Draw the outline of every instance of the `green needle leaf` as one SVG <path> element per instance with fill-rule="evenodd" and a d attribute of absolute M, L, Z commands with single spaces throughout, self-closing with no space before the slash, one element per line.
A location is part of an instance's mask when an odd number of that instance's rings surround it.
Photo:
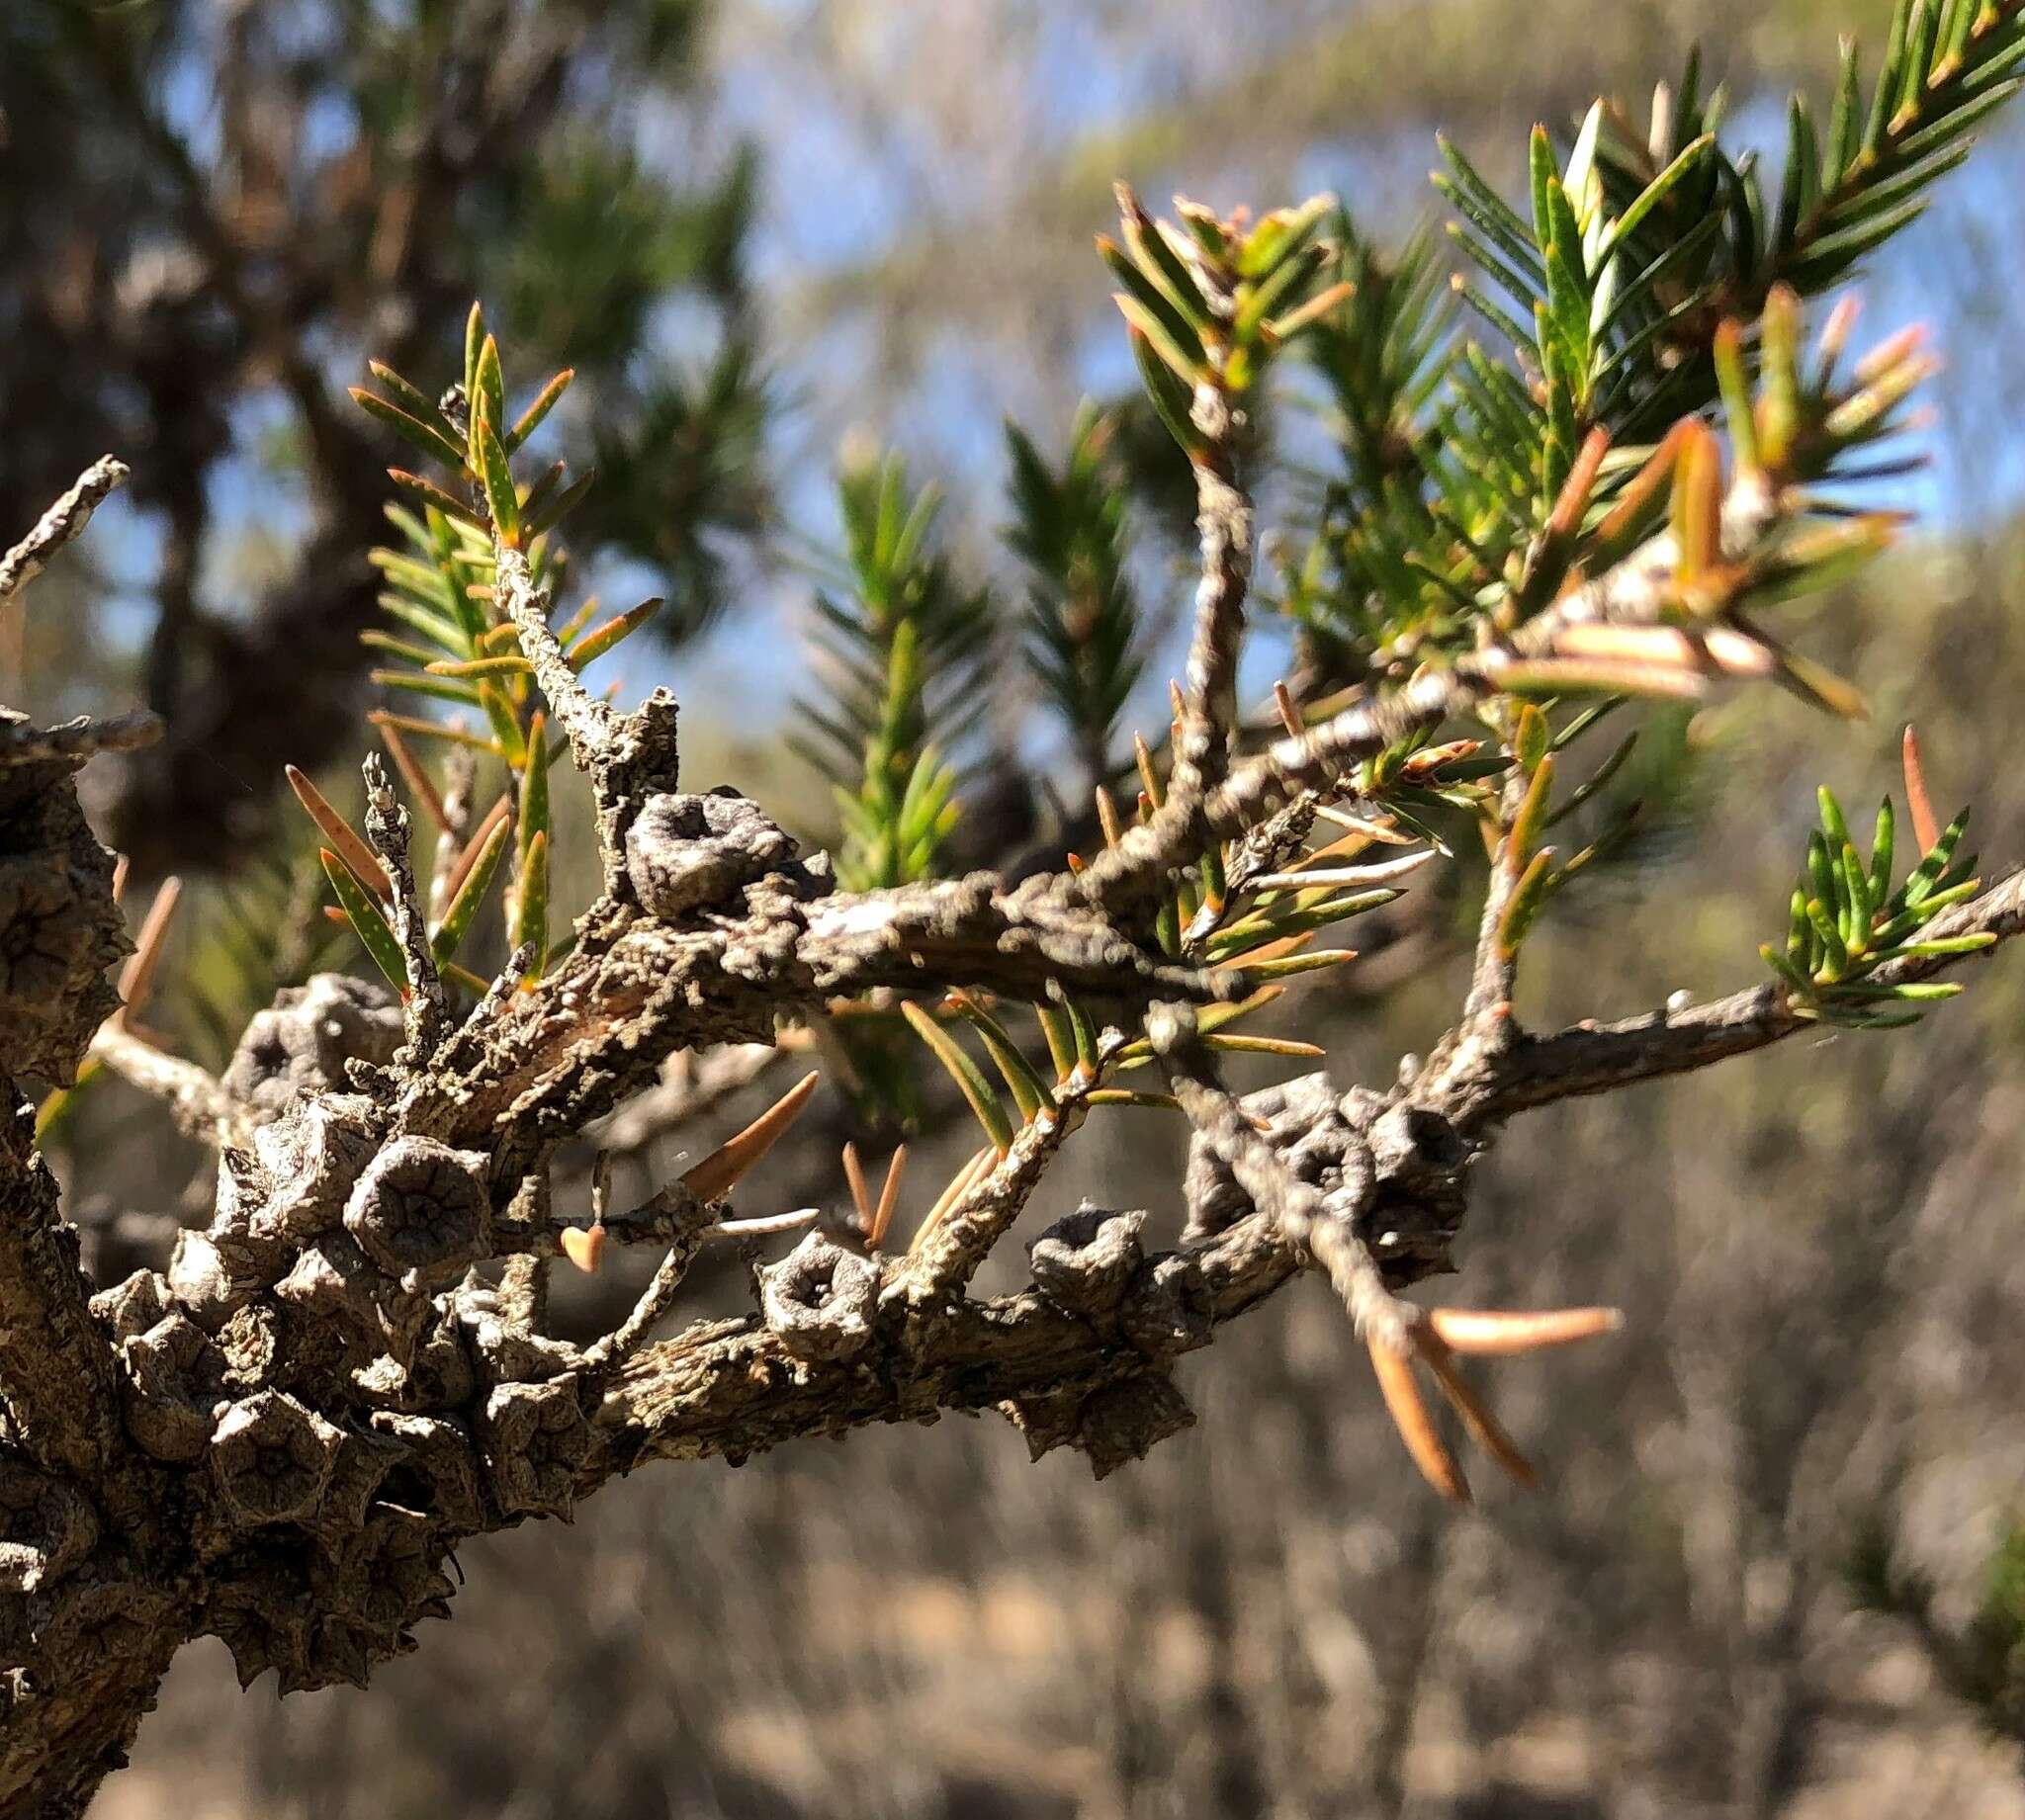
<path fill-rule="evenodd" d="M 468 409 L 475 409 L 478 396 L 478 376 L 481 352 L 485 336 L 482 303 L 475 302 L 467 318 L 463 382 Z"/>
<path fill-rule="evenodd" d="M 532 664 L 517 652 L 512 652 L 465 660 L 447 659 L 431 659 L 426 666 L 429 674 L 440 676 L 473 680 L 508 676 L 522 677 L 534 674 Z"/>
<path fill-rule="evenodd" d="M 465 454 L 448 435 L 413 416 L 396 404 L 362 388 L 352 388 L 349 392 L 355 402 L 371 416 L 457 474 L 462 474 L 467 466 Z"/>
<path fill-rule="evenodd" d="M 460 627 L 450 620 L 396 593 L 383 592 L 376 598 L 381 610 L 434 641 L 445 650 L 459 656 L 469 655 L 471 648 L 469 640 Z"/>
<path fill-rule="evenodd" d="M 482 997 L 489 991 L 488 983 L 470 970 L 453 961 L 439 963 L 439 970 L 446 982 L 454 983 L 473 995 Z"/>
<path fill-rule="evenodd" d="M 1357 958 L 1357 951 L 1345 949 L 1328 949 L 1300 953 L 1248 963 L 1243 969 L 1248 978 L 1271 981 L 1341 966 Z"/>
<path fill-rule="evenodd" d="M 460 523 L 483 529 L 479 514 L 469 502 L 460 500 L 427 478 L 399 469 L 389 469 L 389 477 L 397 487 L 417 497 L 427 505 Z"/>
<path fill-rule="evenodd" d="M 502 818 L 493 827 L 454 897 L 432 939 L 432 951 L 440 968 L 455 957 L 469 933 L 508 844 L 509 823 Z"/>
<path fill-rule="evenodd" d="M 1121 292 L 1113 294 L 1113 300 L 1128 323 L 1185 386 L 1193 387 L 1201 377 L 1202 365 L 1199 340 L 1193 342 L 1193 353 L 1177 338 L 1163 320 L 1136 296 Z"/>
<path fill-rule="evenodd" d="M 1319 1059 L 1327 1054 L 1321 1046 L 1306 1041 L 1241 1033 L 1228 1033 L 1203 1037 L 1203 1046 L 1207 1049 L 1226 1052 L 1262 1054 L 1292 1059 Z"/>
<path fill-rule="evenodd" d="M 1593 265 L 1594 269 L 1602 270 L 1614 254 L 1643 222 L 1650 213 L 1702 159 L 1714 142 L 1714 134 L 1704 133 L 1684 148 L 1606 231 Z"/>
<path fill-rule="evenodd" d="M 1548 895 L 1551 879 L 1552 848 L 1536 852 L 1513 890 L 1499 922 L 1497 940 L 1500 957 L 1508 961 L 1516 955 L 1536 922 Z"/>
<path fill-rule="evenodd" d="M 1870 865 L 1868 901 L 1873 918 L 1883 908 L 1891 896 L 1895 839 L 1895 819 L 1893 805 L 1889 796 L 1882 801 L 1878 816 Z"/>
<path fill-rule="evenodd" d="M 1285 261 L 1269 276 L 1255 286 L 1240 304 L 1232 324 L 1232 337 L 1240 342 L 1253 339 L 1262 323 L 1282 305 L 1299 303 L 1298 290 L 1323 270 L 1327 262 L 1326 250 L 1312 246 L 1298 256 Z"/>
<path fill-rule="evenodd" d="M 376 668 L 368 673 L 375 684 L 419 694 L 469 707 L 479 704 L 480 698 L 472 685 L 452 679 L 382 668 Z"/>
<path fill-rule="evenodd" d="M 1003 1025 L 966 994 L 952 993 L 948 997 L 960 1013 L 976 1028 L 1025 1121 L 1054 1106 L 1053 1091 L 1027 1060 Z"/>
<path fill-rule="evenodd" d="M 1762 958 L 1779 976 L 1793 994 L 1805 1001 L 1812 1001 L 1816 996 L 1816 989 L 1810 979 L 1787 956 L 1782 954 L 1772 944 L 1762 944 L 1759 950 Z"/>
<path fill-rule="evenodd" d="M 1854 953 L 1866 948 L 1872 921 L 1870 910 L 1868 879 L 1855 847 L 1845 840 L 1840 850 L 1839 861 L 1843 896 L 1847 906 L 1845 917 L 1845 940 Z"/>
<path fill-rule="evenodd" d="M 1073 1026 L 1065 1010 L 1053 1005 L 1036 1004 L 1033 1008 L 1040 1025 L 1056 1070 L 1057 1084 L 1066 1082 L 1078 1063 Z"/>
<path fill-rule="evenodd" d="M 917 1003 L 904 1000 L 901 1010 L 909 1023 L 955 1082 L 994 1146 L 1003 1155 L 1011 1146 L 1014 1134 L 1004 1108 L 977 1068 L 953 1037 Z"/>
<path fill-rule="evenodd" d="M 496 430 L 505 420 L 504 385 L 499 352 L 495 338 L 487 333 L 480 347 L 469 404 L 474 428 L 482 417 Z M 478 444 L 474 441 L 472 450 L 474 471 L 482 471 Z"/>
<path fill-rule="evenodd" d="M 340 907 L 364 947 L 392 985 L 405 996 L 408 989 L 404 958 L 389 924 L 366 891 L 359 885 L 339 856 L 328 848 L 318 848 L 322 867 Z"/>
<path fill-rule="evenodd" d="M 1826 972 L 1829 983 L 1839 982 L 1848 971 L 1849 957 L 1838 920 L 1819 898 L 1810 898 L 1807 905 L 1807 912 L 1820 941 L 1823 952 L 1823 965 L 1817 972 Z"/>
<path fill-rule="evenodd" d="M 1101 1036 L 1098 1026 L 1078 1000 L 1065 999 L 1065 1008 L 1071 1021 L 1078 1063 L 1089 1079 L 1095 1080 L 1101 1071 Z"/>
<path fill-rule="evenodd" d="M 1134 327 L 1129 332 L 1129 342 L 1145 388 L 1158 415 L 1184 451 L 1192 458 L 1203 449 L 1203 434 L 1195 428 L 1190 417 L 1191 399 L 1189 388 L 1162 358 L 1147 335 Z"/>
<path fill-rule="evenodd" d="M 664 604 L 662 597 L 651 597 L 632 608 L 607 620 L 587 634 L 567 652 L 572 669 L 579 672 L 657 616 Z"/>
<path fill-rule="evenodd" d="M 1930 851 L 1924 856 L 1908 881 L 1904 895 L 1906 909 L 1917 908 L 1926 903 L 1947 871 L 1966 826 L 1970 812 L 1966 808 L 1945 828 Z"/>
<path fill-rule="evenodd" d="M 522 770 L 518 822 L 518 844 L 524 866 L 535 838 L 549 833 L 550 825 L 550 798 L 548 776 L 548 748 L 545 714 L 538 710 L 532 718 L 527 737 L 527 760 Z"/>
<path fill-rule="evenodd" d="M 1984 931 L 1966 935 L 1908 943 L 1893 951 L 1891 957 L 1937 958 L 1957 956 L 1980 951 L 1993 945 L 1998 938 L 1993 932 Z"/>
<path fill-rule="evenodd" d="M 1817 792 L 1823 829 L 1831 852 L 1839 852 L 1843 846 L 1851 844 L 1848 825 L 1838 801 L 1826 786 L 1821 786 Z"/>
<path fill-rule="evenodd" d="M 442 430 L 447 440 L 452 440 L 449 423 L 442 417 L 437 403 L 419 389 L 390 367 L 376 360 L 369 360 L 368 367 L 372 375 L 391 392 L 396 403 L 425 425 Z"/>
<path fill-rule="evenodd" d="M 504 748 L 497 740 L 478 736 L 465 729 L 377 709 L 367 716 L 374 725 L 389 726 L 403 734 L 444 740 L 498 758 L 505 758 Z"/>
<path fill-rule="evenodd" d="M 1112 241 L 1100 236 L 1098 243 L 1101 256 L 1144 314 L 1145 321 L 1157 325 L 1176 351 L 1191 367 L 1200 367 L 1204 357 L 1201 340 L 1191 320 L 1166 297 L 1160 287 Z"/>
<path fill-rule="evenodd" d="M 1542 255 L 1554 237 L 1553 215 L 1550 199 L 1550 186 L 1556 186 L 1558 181 L 1550 139 L 1545 128 L 1536 125 L 1530 139 L 1529 170 L 1534 238 Z"/>
<path fill-rule="evenodd" d="M 474 456 L 481 473 L 495 531 L 501 542 L 509 548 L 520 548 L 522 533 L 518 495 L 511 476 L 509 459 L 489 417 L 482 413 L 474 420 L 473 433 Z"/>
<path fill-rule="evenodd" d="M 1136 263 L 1175 307 L 1192 323 L 1205 323 L 1210 315 L 1193 274 L 1132 193 L 1121 187 L 1116 191 L 1122 231 Z"/>
<path fill-rule="evenodd" d="M 538 509 L 530 509 L 524 517 L 522 527 L 524 537 L 529 543 L 562 521 L 590 490 L 596 479 L 595 469 L 588 471 L 561 491 L 552 491 Z"/>
<path fill-rule="evenodd" d="M 1532 780 L 1507 835 L 1505 861 L 1507 867 L 1516 868 L 1524 864 L 1533 854 L 1546 822 L 1556 761 L 1551 755 L 1543 755 L 1532 769 Z"/>
<path fill-rule="evenodd" d="M 527 979 L 539 979 L 547 962 L 548 944 L 549 878 L 549 836 L 541 831 L 529 843 L 517 885 L 511 944 L 517 949 L 525 943 L 533 948 L 534 960 Z"/>
<path fill-rule="evenodd" d="M 573 369 L 566 369 L 554 377 L 512 426 L 504 440 L 508 454 L 517 452 L 553 409 L 574 378 Z"/>
<path fill-rule="evenodd" d="M 1835 913 L 1838 919 L 1843 907 L 1842 894 L 1844 883 L 1831 860 L 1826 842 L 1818 832 L 1809 832 L 1806 860 L 1808 878 L 1813 898 L 1825 909 Z"/>
<path fill-rule="evenodd" d="M 491 724 L 500 748 L 513 768 L 517 770 L 526 761 L 526 745 L 513 705 L 497 683 L 487 679 L 480 679 L 477 684 L 481 705 Z"/>
<path fill-rule="evenodd" d="M 438 660 L 436 653 L 427 649 L 377 630 L 369 629 L 359 635 L 361 644 L 370 649 L 403 658 L 422 668 Z"/>

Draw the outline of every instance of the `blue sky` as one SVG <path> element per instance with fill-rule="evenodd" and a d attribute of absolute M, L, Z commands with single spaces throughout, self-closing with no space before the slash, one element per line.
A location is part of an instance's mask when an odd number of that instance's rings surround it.
<path fill-rule="evenodd" d="M 1019 579 L 993 536 L 1002 518 L 1003 415 L 1013 410 L 1046 446 L 1062 434 L 1076 392 L 1106 393 L 1129 382 L 1129 361 L 1106 301 L 1108 285 L 1093 256 L 1079 330 L 1026 348 L 977 340 L 956 322 L 921 345 L 899 389 L 863 384 L 878 345 L 873 321 L 851 309 L 816 336 L 775 343 L 782 394 L 792 402 L 772 433 L 784 512 L 800 536 L 826 542 L 836 531 L 829 468 L 845 433 L 894 439 L 949 490 L 944 528 L 1013 591 Z M 766 54 L 764 31 L 727 59 L 711 125 L 720 143 L 750 134 L 763 149 L 766 185 L 751 264 L 762 297 L 786 301 L 823 276 L 861 267 L 904 242 L 922 218 L 944 218 L 970 189 L 1005 191 L 1006 172 L 968 169 L 963 147 L 938 142 L 929 114 L 905 111 L 871 122 L 828 81 L 820 58 Z M 2025 137 L 2012 126 L 1949 180 L 1936 209 L 1889 250 L 1865 285 L 1864 337 L 1879 338 L 1909 319 L 1931 320 L 1952 372 L 1936 393 L 1945 414 L 1927 442 L 1937 466 L 1899 494 L 1938 529 L 2012 510 L 2021 484 L 2011 351 L 2020 249 L 2014 201 L 2025 178 Z M 1172 92 L 1183 51 L 1153 31 L 1119 41 L 1075 0 L 1036 0 L 1008 76 L 1007 114 L 1029 146 L 1053 150 L 1124 122 Z M 764 726 L 785 712 L 800 676 L 795 631 L 811 585 L 798 569 L 769 566 L 708 639 L 670 657 L 636 643 L 619 658 L 629 694 L 662 680 L 699 702 L 738 700 L 746 723 Z M 1400 227 L 1433 200 L 1423 180 L 1433 152 L 1431 121 L 1425 130 L 1366 141 L 1351 133 L 1314 143 L 1297 162 L 1295 191 L 1336 189 L 1367 225 Z M 308 522 L 303 503 L 261 453 L 288 425 L 284 409 L 255 398 L 239 414 L 244 455 L 219 476 L 223 519 L 287 545 Z M 112 634 L 137 640 L 149 620 L 145 592 L 159 540 L 137 514 L 112 509 L 98 550 L 121 588 Z M 698 154 L 698 122 L 673 112 L 636 123 L 642 150 L 677 173 Z M 211 99 L 194 64 L 164 91 L 164 111 L 201 151 L 212 139 Z M 1782 106 L 1770 96 L 1739 108 L 1725 136 L 1779 153 Z M 757 0 L 780 44 L 817 33 L 818 0 Z M 1209 160 L 1166 173 L 1172 186 L 1224 201 L 1229 174 Z M 609 599 L 656 591 L 652 574 L 622 570 L 593 578 Z M 1259 640 L 1249 679 L 1262 688 L 1283 658 L 1271 633 Z M 860 53 L 906 71 L 909 43 L 876 37 Z M 1156 659 L 1148 675 L 1146 713 L 1158 719 L 1167 663 Z M 694 335 L 678 311 L 662 327 L 678 349 Z M 316 130 L 341 144 L 350 123 L 333 115 Z M 1187 575 L 1154 572 L 1149 584 L 1187 590 Z M 907 9 L 896 9 L 887 31 L 902 33 Z M 1095 195 L 1092 226 L 1101 223 L 1104 198 Z M 1299 25 L 1297 7 L 1274 17 Z"/>

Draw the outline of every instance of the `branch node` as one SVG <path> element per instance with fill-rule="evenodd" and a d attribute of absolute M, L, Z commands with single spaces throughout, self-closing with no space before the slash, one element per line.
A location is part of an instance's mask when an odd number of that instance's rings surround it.
<path fill-rule="evenodd" d="M 873 1341 L 872 1319 L 877 1306 L 880 1274 L 876 1263 L 813 1231 L 786 1258 L 759 1271 L 761 1311 L 769 1329 L 792 1355 L 807 1360 L 838 1361 L 861 1353 Z"/>

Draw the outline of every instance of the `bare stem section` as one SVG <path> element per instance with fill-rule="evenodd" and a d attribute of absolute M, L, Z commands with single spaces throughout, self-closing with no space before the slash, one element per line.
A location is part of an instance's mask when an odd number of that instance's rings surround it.
<path fill-rule="evenodd" d="M 97 460 L 44 514 L 31 532 L 0 558 L 0 609 L 4 607 L 39 574 L 53 553 L 82 534 L 96 508 L 131 477 L 129 467 L 110 454 Z"/>

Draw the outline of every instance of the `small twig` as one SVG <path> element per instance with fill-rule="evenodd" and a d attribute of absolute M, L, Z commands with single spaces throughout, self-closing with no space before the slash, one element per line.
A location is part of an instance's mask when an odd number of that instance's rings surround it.
<path fill-rule="evenodd" d="M 1415 1100 L 1443 1113 L 1466 1133 L 1500 1121 L 1519 1111 L 1702 1068 L 1822 1026 L 1793 1009 L 1779 986 L 1769 982 L 1710 1001 L 1654 1011 L 1611 1023 L 1585 1022 L 1543 1035 L 1522 1037 L 1494 1056 L 1445 1038 L 1435 1051 L 1443 1066 L 1431 1066 L 1414 1090 Z M 2001 942 L 2025 933 L 2025 870 L 2019 870 L 1934 919 L 1921 936 L 1928 941 L 1988 932 Z M 1927 980 L 1964 964 L 1969 956 L 1905 957 L 1878 968 L 1866 978 L 1881 987 Z"/>
<path fill-rule="evenodd" d="M 250 1144 L 256 1122 L 250 1109 L 234 1098 L 214 1076 L 196 1064 L 172 1055 L 137 1037 L 116 1019 L 103 1024 L 92 1040 L 91 1054 L 134 1087 L 165 1102 L 176 1125 L 187 1134 L 215 1146 Z"/>
<path fill-rule="evenodd" d="M 815 1207 L 806 1207 L 771 1215 L 755 1216 L 745 1219 L 719 1222 L 704 1229 L 703 1236 L 706 1240 L 725 1239 L 738 1240 L 776 1235 L 801 1230 L 822 1220 L 822 1210 Z"/>
<path fill-rule="evenodd" d="M 1193 1033 L 1192 1013 L 1166 1006 L 1151 1025 L 1178 1100 L 1262 1215 L 1277 1228 L 1297 1256 L 1304 1256 L 1327 1273 L 1368 1353 L 1386 1408 L 1415 1465 L 1438 1492 L 1454 1502 L 1469 1502 L 1468 1484 L 1431 1415 L 1412 1368 L 1415 1359 L 1425 1365 L 1476 1443 L 1525 1489 L 1537 1488 L 1539 1476 L 1490 1407 L 1453 1363 L 1456 1352 L 1509 1356 L 1614 1332 L 1623 1322 L 1615 1310 L 1590 1308 L 1516 1314 L 1439 1309 L 1426 1312 L 1395 1295 L 1354 1225 L 1375 1188 L 1369 1152 L 1353 1148 L 1346 1161 L 1344 1184 L 1327 1195 L 1288 1170 L 1270 1138 L 1256 1131 L 1237 1100 L 1217 1083 Z"/>
<path fill-rule="evenodd" d="M 1471 978 L 1459 1025 L 1464 1036 L 1499 1043 L 1510 1041 L 1516 1031 L 1509 1012 L 1517 974 L 1517 955 L 1506 951 L 1501 928 L 1528 856 L 1514 853 L 1512 827 L 1528 793 L 1529 779 L 1515 766 L 1499 793 L 1499 824 L 1502 830 L 1489 878 L 1477 931 Z"/>
<path fill-rule="evenodd" d="M 39 728 L 25 720 L 0 723 L 0 768 L 49 761 L 83 760 L 99 752 L 141 749 L 159 741 L 165 731 L 165 723 L 152 712 L 138 711 L 103 719 L 79 717 L 51 728 Z"/>
<path fill-rule="evenodd" d="M 5 605 L 37 576 L 52 554 L 82 533 L 96 508 L 131 476 L 129 468 L 109 454 L 97 460 L 45 513 L 29 535 L 0 558 L 0 607 Z"/>
<path fill-rule="evenodd" d="M 582 1356 L 583 1373 L 594 1379 L 623 1361 L 643 1343 L 671 1307 L 700 1245 L 693 1241 L 669 1250 L 632 1311 L 617 1329 L 585 1349 Z"/>
<path fill-rule="evenodd" d="M 1253 505 L 1237 475 L 1237 442 L 1242 420 L 1219 377 L 1195 386 L 1191 418 L 1204 441 L 1194 460 L 1200 569 L 1194 621 L 1167 797 L 1148 822 L 1127 829 L 1081 873 L 1081 889 L 1091 901 L 1115 909 L 1145 894 L 1170 870 L 1192 857 L 1201 843 L 1192 837 L 1207 797 L 1225 779 L 1236 717 L 1236 677 L 1245 627 L 1245 602 L 1252 570 Z M 1121 206 L 1138 207 L 1120 192 Z"/>
<path fill-rule="evenodd" d="M 1160 1006 L 1148 1026 L 1178 1100 L 1200 1136 L 1213 1148 L 1262 1215 L 1277 1228 L 1296 1255 L 1309 1258 L 1327 1274 L 1366 1349 L 1387 1410 L 1416 1467 L 1440 1494 L 1458 1503 L 1469 1500 L 1467 1482 L 1435 1426 L 1412 1374 L 1411 1359 L 1420 1348 L 1420 1312 L 1394 1295 L 1353 1222 L 1372 1193 L 1373 1177 L 1368 1151 L 1352 1150 L 1345 1167 L 1358 1166 L 1360 1174 L 1329 1196 L 1289 1172 L 1271 1142 L 1256 1130 L 1235 1097 L 1216 1081 L 1209 1057 L 1199 1046 L 1192 1012 L 1186 1007 Z"/>
<path fill-rule="evenodd" d="M 1238 481 L 1235 445 L 1239 417 L 1219 386 L 1205 384 L 1196 389 L 1192 418 L 1207 440 L 1204 454 L 1195 464 L 1201 573 L 1196 596 L 1196 616 L 1187 667 L 1181 737 L 1176 748 L 1169 794 L 1199 797 L 1221 780 L 1236 716 L 1236 674 L 1245 624 L 1244 606 L 1252 564 L 1252 510 L 1249 496 Z"/>
<path fill-rule="evenodd" d="M 1406 1351 L 1411 1313 L 1387 1288 L 1381 1269 L 1354 1229 L 1354 1222 L 1371 1190 L 1369 1158 L 1357 1150 L 1351 1156 L 1363 1164 L 1363 1177 L 1328 1197 L 1287 1170 L 1270 1142 L 1260 1134 L 1233 1095 L 1217 1082 L 1209 1055 L 1199 1047 L 1192 1009 L 1163 1004 L 1148 1018 L 1148 1032 L 1166 1068 L 1172 1091 L 1195 1129 L 1208 1141 L 1261 1212 L 1274 1221 L 1296 1251 L 1310 1257 L 1329 1276 L 1362 1339 L 1379 1339 L 1400 1352 Z"/>
<path fill-rule="evenodd" d="M 406 1060 L 411 1069 L 427 1065 L 440 1046 L 446 1030 L 444 995 L 409 860 L 410 817 L 396 795 L 384 763 L 377 753 L 369 753 L 363 763 L 367 802 L 365 819 L 368 833 L 384 865 L 391 892 L 391 926 L 405 960 L 408 988 L 403 1000 Z"/>
<path fill-rule="evenodd" d="M 718 1225 L 712 1218 L 712 1205 L 692 1198 L 680 1184 L 671 1184 L 672 1194 L 667 1190 L 614 1227 L 622 1233 L 628 1226 L 652 1226 L 658 1222 L 651 1211 L 664 1196 L 675 1204 L 671 1228 L 672 1243 L 634 1308 L 618 1328 L 586 1348 L 582 1356 L 585 1373 L 593 1383 L 636 1351 L 669 1310 L 707 1235 L 733 1229 Z M 739 1223 L 749 1232 L 758 1222 Z"/>
<path fill-rule="evenodd" d="M 600 860 L 606 890 L 625 902 L 631 895 L 624 838 L 632 821 L 652 794 L 677 787 L 676 702 L 665 690 L 656 690 L 636 710 L 625 714 L 590 694 L 578 678 L 548 622 L 551 590 L 535 584 L 525 553 L 495 537 L 495 601 L 518 631 L 522 654 L 529 660 L 552 717 L 567 735 L 575 766 L 589 778 L 596 803 Z"/>
<path fill-rule="evenodd" d="M 578 768 L 592 776 L 611 761 L 617 725 L 625 717 L 590 694 L 577 676 L 549 624 L 551 590 L 535 585 L 525 553 L 495 541 L 497 561 L 496 602 L 518 630 L 522 654 L 526 656 L 553 715 L 568 737 Z"/>

